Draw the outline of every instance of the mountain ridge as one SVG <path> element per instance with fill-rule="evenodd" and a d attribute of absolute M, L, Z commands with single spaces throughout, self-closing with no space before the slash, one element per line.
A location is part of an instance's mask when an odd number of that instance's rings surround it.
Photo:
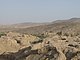
<path fill-rule="evenodd" d="M 49 31 L 53 31 L 54 33 L 55 31 L 60 31 L 61 29 L 62 31 L 69 30 L 69 29 L 76 30 L 76 29 L 74 29 L 75 28 L 77 27 L 77 28 L 80 31 L 78 28 L 79 28 L 79 25 L 80 25 L 80 18 L 72 18 L 68 20 L 62 20 L 62 21 L 55 21 L 51 23 L 46 25 L 42 25 L 42 26 L 29 27 L 29 28 L 25 28 L 20 30 L 16 30 L 23 33 L 24 31 L 26 31 L 26 33 L 36 33 L 36 32 L 42 33 L 42 32 L 46 32 L 47 31 L 49 32 Z M 75 19 L 76 19 L 76 20 Z M 73 28 L 73 29 L 72 28 Z"/>

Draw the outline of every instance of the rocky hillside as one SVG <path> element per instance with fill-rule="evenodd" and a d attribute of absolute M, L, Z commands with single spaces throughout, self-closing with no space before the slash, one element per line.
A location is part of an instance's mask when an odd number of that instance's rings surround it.
<path fill-rule="evenodd" d="M 39 35 L 38 37 L 36 36 L 21 34 L 13 32 L 9 32 L 9 33 L 4 34 L 6 35 L 1 35 L 0 42 L 0 60 L 80 60 L 80 35 L 75 36 L 71 36 L 64 34 L 60 33 L 62 32 L 54 33 L 46 33 L 42 36 L 40 37 Z M 42 37 L 45 35 L 46 35 L 46 37 Z"/>
<path fill-rule="evenodd" d="M 39 26 L 27 28 L 16 30 L 11 30 L 14 32 L 1 32 L 0 35 L 0 60 L 80 60 L 80 19 L 78 18 L 71 18 L 73 19 L 62 21 L 56 21 L 51 23 L 51 24 Z"/>

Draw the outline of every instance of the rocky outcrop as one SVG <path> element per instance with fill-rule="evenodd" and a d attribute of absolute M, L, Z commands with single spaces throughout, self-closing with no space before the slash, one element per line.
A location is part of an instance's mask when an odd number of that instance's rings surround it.
<path fill-rule="evenodd" d="M 57 51 L 56 47 L 51 47 L 51 46 L 44 46 L 42 49 L 38 49 L 38 50 L 31 50 L 31 47 L 29 47 L 22 49 L 15 53 L 8 53 L 8 54 L 6 54 L 5 53 L 0 55 L 0 60 L 3 59 L 3 60 L 47 60 L 48 59 L 48 60 L 61 60 L 61 59 L 64 59 L 65 60 L 65 58 L 63 58 L 64 56 L 59 51 Z M 63 57 L 62 57 L 63 56 Z M 62 57 L 62 58 L 61 57 Z"/>
<path fill-rule="evenodd" d="M 31 44 L 30 42 L 34 43 L 38 43 L 39 40 L 40 42 L 40 39 L 38 37 L 30 35 L 17 33 L 15 32 L 9 32 L 5 34 L 7 35 L 5 36 L 1 36 L 0 41 L 0 54 L 4 53 L 5 52 L 16 52 L 21 49 L 32 45 Z M 35 42 L 36 40 L 37 42 Z"/>
<path fill-rule="evenodd" d="M 47 37 L 42 39 L 42 38 L 36 36 L 24 34 L 10 32 L 5 35 L 7 36 L 1 36 L 0 41 L 0 60 L 80 60 L 80 40 L 79 42 L 80 38 L 78 34 L 78 36 L 70 36 L 63 34 L 60 35 L 56 33 L 46 33 L 47 35 Z"/>

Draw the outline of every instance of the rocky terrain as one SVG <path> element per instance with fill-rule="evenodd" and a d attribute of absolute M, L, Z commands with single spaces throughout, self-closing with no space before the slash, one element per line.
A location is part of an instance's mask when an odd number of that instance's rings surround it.
<path fill-rule="evenodd" d="M 80 60 L 80 18 L 73 18 L 68 20 L 56 21 L 51 23 L 47 25 L 44 25 L 32 27 L 20 29 L 15 29 L 5 32 L 1 32 L 0 35 L 0 60 Z"/>

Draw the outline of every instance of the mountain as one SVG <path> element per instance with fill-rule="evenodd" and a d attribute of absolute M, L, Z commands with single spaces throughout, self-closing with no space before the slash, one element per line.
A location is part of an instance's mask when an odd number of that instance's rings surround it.
<path fill-rule="evenodd" d="M 62 20 L 58 20 L 51 22 L 53 23 L 57 23 L 68 22 L 80 22 L 80 18 L 72 18 L 70 19 Z"/>
<path fill-rule="evenodd" d="M 37 26 L 33 27 L 25 28 L 17 30 L 14 30 L 21 33 L 37 34 L 38 34 L 46 32 L 56 32 L 61 31 L 70 33 L 75 32 L 76 32 L 80 33 L 80 18 L 70 18 L 72 19 L 65 20 L 61 20 L 55 21 L 46 25 Z"/>

